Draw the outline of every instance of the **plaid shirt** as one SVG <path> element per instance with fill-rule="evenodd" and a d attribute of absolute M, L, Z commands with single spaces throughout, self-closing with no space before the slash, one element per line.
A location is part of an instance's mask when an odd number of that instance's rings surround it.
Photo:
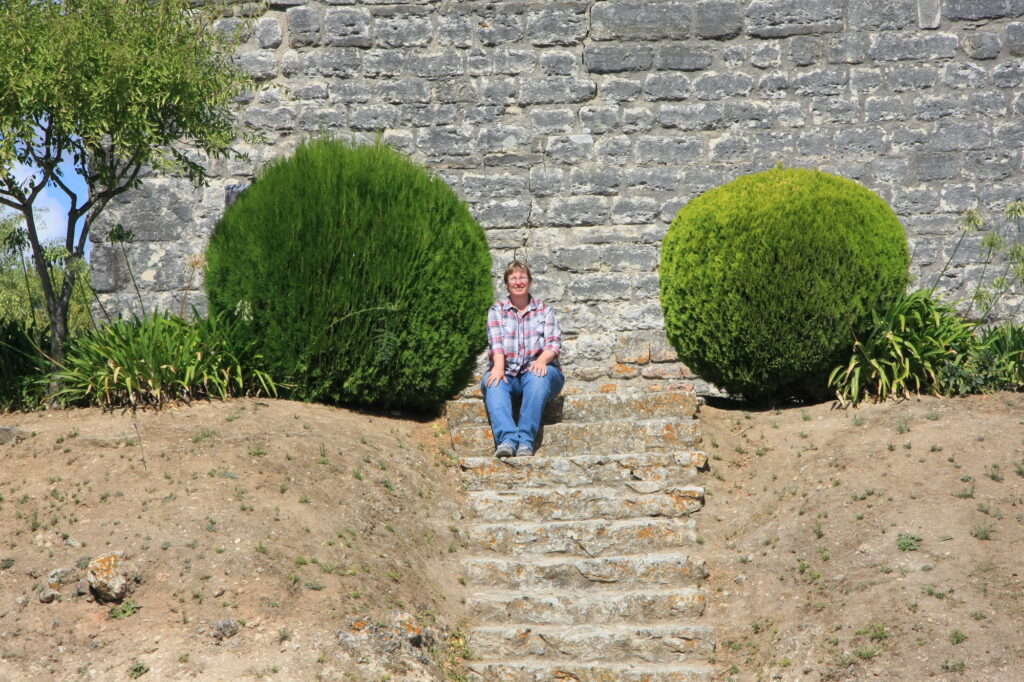
<path fill-rule="evenodd" d="M 550 364 L 559 367 L 558 356 L 561 350 L 561 330 L 553 309 L 541 301 L 531 296 L 527 309 L 521 314 L 508 298 L 491 306 L 488 312 L 489 364 L 492 368 L 494 353 L 503 353 L 505 357 L 505 374 L 511 376 L 517 376 L 526 371 L 532 361 L 547 349 L 556 353 Z"/>

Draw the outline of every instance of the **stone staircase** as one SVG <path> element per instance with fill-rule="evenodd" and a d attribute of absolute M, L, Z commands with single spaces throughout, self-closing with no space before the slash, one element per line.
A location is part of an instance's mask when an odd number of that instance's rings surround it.
<path fill-rule="evenodd" d="M 674 682 L 711 679 L 712 671 L 705 659 L 715 648 L 711 630 L 696 623 L 704 608 L 705 563 L 691 554 L 696 547 L 696 521 L 691 515 L 703 505 L 703 488 L 692 483 L 707 463 L 700 442 L 696 395 L 691 389 L 559 396 L 547 408 L 542 444 L 534 457 L 497 460 L 483 402 L 478 395 L 449 402 L 446 413 L 468 491 L 470 552 L 464 563 L 471 623 L 469 642 L 473 652 L 472 673 L 484 681 Z"/>

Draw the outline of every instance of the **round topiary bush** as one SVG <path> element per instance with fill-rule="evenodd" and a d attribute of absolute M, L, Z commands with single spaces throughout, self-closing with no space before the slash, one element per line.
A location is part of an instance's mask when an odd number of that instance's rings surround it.
<path fill-rule="evenodd" d="M 873 311 L 885 308 L 904 290 L 908 280 L 909 257 L 904 229 L 892 209 L 875 193 L 853 181 L 818 171 L 780 168 L 745 176 L 693 199 L 677 214 L 663 243 L 661 259 L 661 299 L 667 334 L 682 360 L 699 375 L 727 391 L 751 399 L 825 396 L 829 371 L 849 358 L 855 334 L 864 332 Z"/>
<path fill-rule="evenodd" d="M 335 140 L 319 140 L 301 145 L 292 157 L 271 163 L 225 212 L 210 239 L 206 283 L 211 311 L 240 310 L 250 317 L 270 374 L 294 397 L 305 400 L 379 407 L 432 408 L 467 384 L 476 356 L 486 346 L 486 315 L 492 296 L 489 253 L 483 231 L 453 191 L 442 181 L 383 144 L 353 147 Z"/>

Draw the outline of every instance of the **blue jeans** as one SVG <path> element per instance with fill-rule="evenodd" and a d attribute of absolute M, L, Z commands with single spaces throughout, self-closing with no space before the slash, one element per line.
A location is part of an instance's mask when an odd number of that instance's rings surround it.
<path fill-rule="evenodd" d="M 496 386 L 490 387 L 486 385 L 490 372 L 485 372 L 481 385 L 496 445 L 509 442 L 513 445 L 524 444 L 532 449 L 541 424 L 542 415 L 546 402 L 560 392 L 564 383 L 564 378 L 560 368 L 548 365 L 546 376 L 540 376 L 527 372 L 517 377 L 506 376 L 507 382 L 499 381 Z M 513 398 L 521 398 L 518 425 L 513 417 Z"/>

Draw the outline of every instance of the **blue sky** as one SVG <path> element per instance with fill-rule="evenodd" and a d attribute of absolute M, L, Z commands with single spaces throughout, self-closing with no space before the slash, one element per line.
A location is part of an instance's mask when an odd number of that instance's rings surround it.
<path fill-rule="evenodd" d="M 66 235 L 65 225 L 70 202 L 66 194 L 57 187 L 51 186 L 44 189 L 36 201 L 35 205 L 37 209 L 37 224 L 40 229 L 40 239 L 45 242 L 57 239 L 63 240 Z M 72 163 L 69 161 L 62 164 L 64 182 L 78 195 L 80 204 L 87 196 L 86 186 L 82 177 L 76 173 Z M 28 179 L 32 174 L 33 169 L 23 166 L 16 166 L 14 170 L 15 177 L 20 181 Z M 86 253 L 88 258 L 89 247 L 87 246 Z"/>

